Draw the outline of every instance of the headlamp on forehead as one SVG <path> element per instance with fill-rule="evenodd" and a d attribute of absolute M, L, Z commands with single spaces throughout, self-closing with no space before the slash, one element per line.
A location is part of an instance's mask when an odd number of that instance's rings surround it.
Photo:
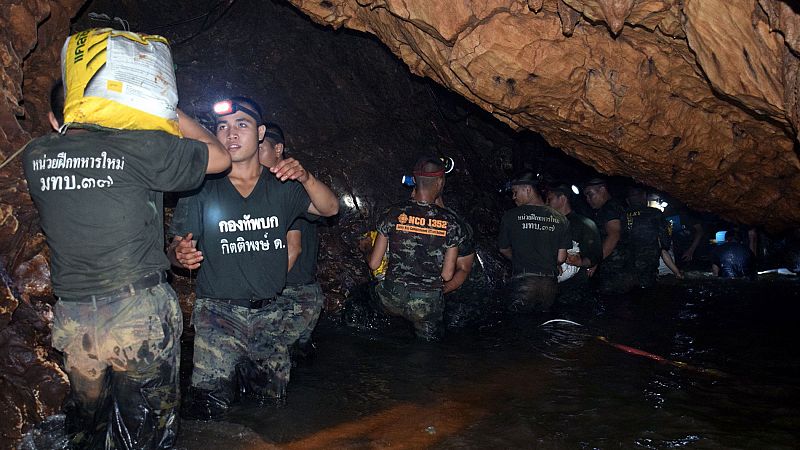
<path fill-rule="evenodd" d="M 256 112 L 237 102 L 228 99 L 216 102 L 213 106 L 213 111 L 216 116 L 224 116 L 232 114 L 238 111 L 240 111 L 250 116 L 255 120 L 257 124 L 261 124 L 262 120 L 261 116 Z"/>
<path fill-rule="evenodd" d="M 225 100 L 217 102 L 213 105 L 213 110 L 216 115 L 224 115 L 233 114 L 234 110 L 233 102 L 229 100 Z"/>
<path fill-rule="evenodd" d="M 449 157 L 441 157 L 440 159 L 444 164 L 445 170 L 444 170 L 446 174 L 450 173 L 454 168 L 455 167 L 455 163 L 453 159 Z"/>

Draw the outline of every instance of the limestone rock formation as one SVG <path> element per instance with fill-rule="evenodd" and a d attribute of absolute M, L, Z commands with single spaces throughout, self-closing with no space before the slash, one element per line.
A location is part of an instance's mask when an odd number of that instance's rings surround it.
<path fill-rule="evenodd" d="M 789 2 L 771 0 L 484 0 L 431 2 L 426 0 L 290 0 L 315 21 L 335 27 L 346 27 L 375 34 L 418 75 L 429 77 L 469 99 L 513 127 L 538 131 L 553 145 L 608 174 L 628 175 L 672 194 L 699 210 L 710 210 L 729 219 L 778 229 L 799 224 L 800 168 L 797 151 L 800 123 L 798 109 L 798 42 L 800 38 L 800 14 Z"/>
<path fill-rule="evenodd" d="M 83 2 L 72 0 L 10 0 L 0 8 L 0 154 L 0 163 L 5 165 L 0 172 L 0 415 L 4 418 L 0 426 L 0 447 L 9 448 L 31 424 L 59 411 L 68 389 L 66 376 L 56 363 L 49 344 L 51 314 L 49 304 L 35 300 L 51 294 L 48 268 L 43 236 L 38 232 L 37 215 L 28 195 L 18 158 L 5 164 L 14 152 L 28 141 L 33 133 L 40 134 L 46 130 L 47 92 L 59 69 L 57 63 L 61 45 L 68 32 L 70 20 Z M 11 281 L 10 272 L 14 272 L 18 285 Z"/>

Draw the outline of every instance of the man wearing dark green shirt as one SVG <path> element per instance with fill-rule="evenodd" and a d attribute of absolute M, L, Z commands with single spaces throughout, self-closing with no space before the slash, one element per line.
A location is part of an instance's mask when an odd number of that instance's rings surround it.
<path fill-rule="evenodd" d="M 213 136 L 179 110 L 177 122 L 185 140 L 159 131 L 122 131 L 70 123 L 64 134 L 53 134 L 30 141 L 22 159 L 30 193 L 40 213 L 40 223 L 51 251 L 51 274 L 54 292 L 59 299 L 54 308 L 52 345 L 64 353 L 64 366 L 71 383 L 71 407 L 67 412 L 67 427 L 74 448 L 173 448 L 177 435 L 178 371 L 182 317 L 177 298 L 163 273 L 170 265 L 163 253 L 163 192 L 197 188 L 206 173 L 224 172 L 230 164 L 230 156 Z M 51 123 L 56 131 L 62 125 L 54 120 L 63 106 L 52 105 L 56 114 L 51 116 Z"/>
<path fill-rule="evenodd" d="M 565 263 L 578 269 L 574 275 L 559 284 L 558 301 L 565 303 L 578 303 L 587 298 L 590 290 L 587 285 L 588 279 L 587 269 L 595 265 L 601 260 L 602 254 L 601 240 L 596 225 L 589 219 L 575 212 L 572 208 L 570 198 L 572 191 L 571 186 L 564 184 L 558 184 L 549 188 L 547 196 L 547 204 L 568 219 L 571 239 L 578 247 L 578 253 L 572 253 L 568 250 L 567 258 Z"/>
<path fill-rule="evenodd" d="M 549 309 L 553 302 L 557 293 L 556 277 L 559 272 L 558 266 L 566 260 L 568 248 L 572 247 L 569 231 L 569 223 L 563 215 L 545 205 L 536 187 L 536 177 L 528 171 L 510 183 L 516 207 L 506 212 L 501 221 L 498 245 L 501 254 L 512 260 L 513 273 L 511 302 L 508 308 L 513 311 L 524 312 L 545 311 Z"/>
<path fill-rule="evenodd" d="M 672 242 L 672 232 L 671 227 L 660 210 L 652 207 L 647 206 L 647 192 L 642 186 L 631 186 L 628 190 L 627 199 L 629 206 L 626 210 L 626 233 L 631 261 L 632 272 L 641 288 L 653 287 L 657 278 L 660 258 L 667 265 L 677 278 L 682 278 L 682 274 L 675 264 L 669 252 Z"/>
<path fill-rule="evenodd" d="M 587 202 L 592 209 L 593 214 L 591 218 L 596 224 L 602 240 L 602 260 L 588 270 L 589 276 L 594 276 L 598 289 L 601 293 L 620 294 L 630 291 L 637 283 L 631 272 L 630 262 L 624 236 L 625 228 L 623 224 L 625 217 L 624 207 L 611 197 L 605 180 L 600 178 L 593 178 L 586 182 L 583 189 L 583 193 Z"/>
<path fill-rule="evenodd" d="M 287 332 L 296 334 L 297 340 L 293 346 L 294 356 L 310 356 L 314 348 L 311 336 L 321 313 L 324 301 L 322 290 L 316 279 L 317 259 L 319 247 L 319 239 L 317 231 L 318 216 L 305 215 L 294 220 L 287 234 L 288 268 L 286 283 L 281 295 L 288 299 L 289 310 L 285 312 L 287 319 Z M 259 162 L 266 167 L 273 167 L 285 158 L 285 137 L 282 129 L 276 123 L 267 123 L 265 136 L 259 147 Z"/>
<path fill-rule="evenodd" d="M 197 299 L 192 319 L 195 328 L 194 367 L 192 378 L 193 395 L 190 413 L 203 417 L 213 417 L 225 412 L 238 391 L 271 402 L 283 403 L 291 365 L 288 349 L 291 335 L 284 332 L 288 299 L 278 296 L 285 284 L 288 262 L 286 236 L 290 223 L 305 213 L 328 216 L 338 213 L 338 200 L 331 190 L 303 168 L 297 160 L 288 157 L 267 170 L 259 163 L 258 148 L 266 133 L 260 107 L 251 99 L 236 97 L 215 104 L 217 137 L 231 154 L 232 166 L 226 177 L 207 178 L 201 189 L 179 200 L 174 214 L 171 232 L 174 236 L 169 253 L 174 265 L 188 269 L 199 269 L 196 284 Z"/>

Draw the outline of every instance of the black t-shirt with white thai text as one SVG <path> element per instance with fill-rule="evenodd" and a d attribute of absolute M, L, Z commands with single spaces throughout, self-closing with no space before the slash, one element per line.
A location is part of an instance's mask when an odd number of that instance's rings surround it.
<path fill-rule="evenodd" d="M 191 231 L 204 258 L 197 275 L 196 292 L 198 297 L 225 299 L 261 299 L 275 297 L 285 286 L 288 260 L 286 236 L 290 224 L 309 209 L 310 200 L 302 185 L 295 181 L 282 182 L 264 168 L 249 197 L 243 197 L 227 177 L 208 177 L 200 190 L 195 194 L 180 198 L 174 213 L 170 234 L 184 236 Z"/>
<path fill-rule="evenodd" d="M 498 245 L 500 249 L 511 248 L 513 271 L 514 275 L 527 273 L 550 276 L 555 276 L 558 272 L 558 249 L 571 249 L 572 245 L 569 229 L 569 221 L 564 216 L 548 206 L 540 205 L 522 205 L 506 212 L 501 221 Z"/>
<path fill-rule="evenodd" d="M 63 135 L 53 134 L 36 139 L 29 143 L 24 153 L 23 163 L 30 193 L 40 213 L 40 222 L 51 250 L 51 277 L 55 294 L 66 299 L 110 292 L 153 272 L 168 269 L 169 263 L 164 253 L 163 228 L 163 192 L 194 189 L 203 181 L 208 161 L 208 147 L 199 141 L 183 139 L 158 131 L 87 131 Z"/>

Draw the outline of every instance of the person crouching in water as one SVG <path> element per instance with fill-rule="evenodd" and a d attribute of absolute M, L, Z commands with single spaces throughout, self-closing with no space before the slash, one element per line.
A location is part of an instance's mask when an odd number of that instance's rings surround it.
<path fill-rule="evenodd" d="M 517 206 L 504 214 L 501 221 L 498 245 L 500 253 L 512 261 L 513 274 L 509 309 L 514 312 L 543 312 L 549 310 L 553 303 L 557 294 L 557 284 L 556 277 L 559 272 L 558 266 L 566 261 L 567 249 L 573 248 L 569 230 L 569 223 L 566 217 L 552 208 L 545 205 L 536 187 L 537 182 L 534 174 L 527 172 L 511 182 L 513 199 Z"/>
<path fill-rule="evenodd" d="M 388 265 L 385 278 L 376 285 L 374 292 L 378 308 L 391 315 L 400 316 L 412 322 L 417 336 L 426 340 L 434 340 L 442 334 L 444 303 L 442 291 L 444 282 L 451 280 L 455 271 L 459 243 L 462 237 L 458 219 L 451 213 L 434 203 L 444 187 L 445 168 L 440 159 L 433 157 L 424 157 L 419 159 L 414 168 L 414 175 L 416 188 L 412 199 L 388 208 L 379 219 L 378 233 L 368 259 L 369 269 L 374 270 L 380 266 L 385 253 L 388 257 Z"/>

